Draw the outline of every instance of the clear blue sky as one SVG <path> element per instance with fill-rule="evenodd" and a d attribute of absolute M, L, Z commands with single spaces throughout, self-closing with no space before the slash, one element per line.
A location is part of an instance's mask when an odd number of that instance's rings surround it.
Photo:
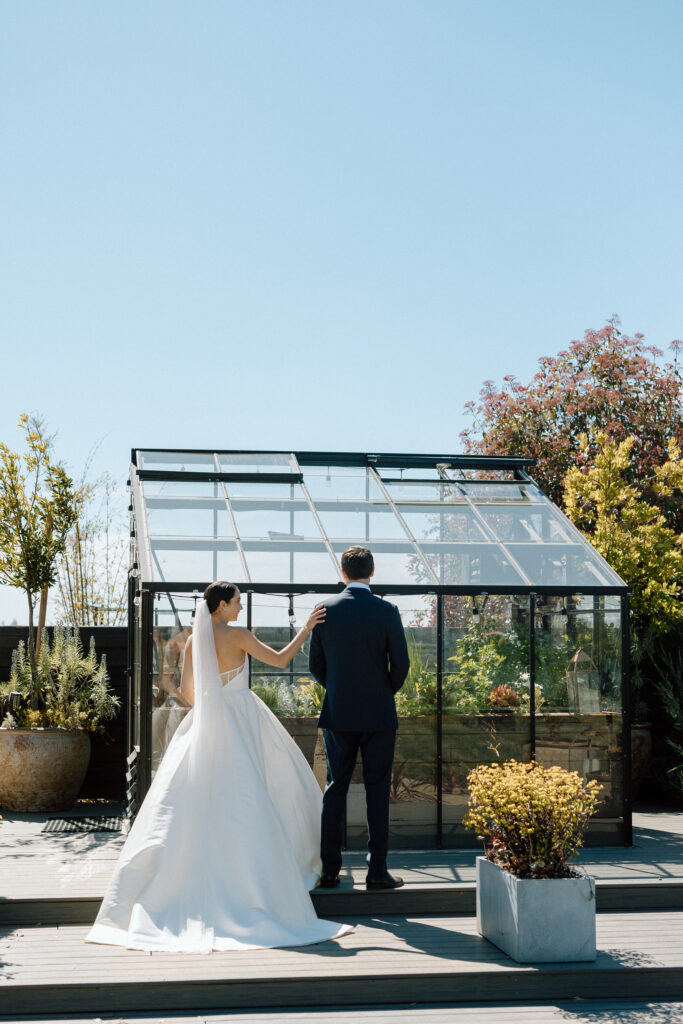
<path fill-rule="evenodd" d="M 58 435 L 57 450 L 77 475 L 94 443 L 101 441 L 95 467 L 125 478 L 130 446 L 459 451 L 464 408 L 486 378 L 531 377 L 537 361 L 618 312 L 627 333 L 641 331 L 660 348 L 682 333 L 683 4 L 676 0 L 443 0 L 185 0 L 48 0 L 0 1 L 0 325 L 3 368 L 0 439 L 17 444 L 16 420 L 22 411 L 42 412 Z"/>

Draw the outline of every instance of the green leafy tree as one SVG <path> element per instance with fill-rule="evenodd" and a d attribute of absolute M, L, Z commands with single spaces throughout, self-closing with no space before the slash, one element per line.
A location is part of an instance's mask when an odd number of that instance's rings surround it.
<path fill-rule="evenodd" d="M 45 618 L 48 590 L 55 580 L 57 561 L 64 548 L 67 535 L 77 518 L 77 509 L 72 481 L 61 464 L 53 461 L 50 450 L 52 442 L 46 436 L 40 420 L 22 414 L 19 424 L 24 431 L 26 447 L 23 455 L 12 451 L 0 441 L 0 581 L 23 590 L 27 598 L 29 618 L 29 662 L 32 674 L 36 674 L 36 634 L 34 616 L 36 598 L 40 594 L 39 637 Z"/>
<path fill-rule="evenodd" d="M 571 468 L 565 478 L 565 506 L 567 514 L 609 563 L 632 588 L 632 604 L 636 626 L 642 633 L 647 627 L 658 635 L 683 625 L 683 536 L 669 526 L 660 506 L 645 499 L 641 488 L 632 483 L 632 462 L 636 448 L 635 438 L 628 438 L 618 443 L 599 432 L 596 438 L 599 449 L 591 468 L 583 473 L 578 467 Z M 653 468 L 647 483 L 653 494 L 661 500 L 680 500 L 683 496 L 683 467 L 679 445 L 670 440 L 667 459 Z M 585 435 L 579 442 L 584 452 L 590 445 Z"/>

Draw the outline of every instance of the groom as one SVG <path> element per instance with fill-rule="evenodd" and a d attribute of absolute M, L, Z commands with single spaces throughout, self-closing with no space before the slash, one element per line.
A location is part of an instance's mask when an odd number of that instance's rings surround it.
<path fill-rule="evenodd" d="M 316 626 L 312 635 L 309 659 L 310 672 L 327 691 L 318 725 L 322 728 L 327 762 L 327 783 L 323 798 L 321 833 L 322 876 L 318 886 L 326 888 L 338 885 L 342 858 L 341 854 L 346 797 L 359 750 L 361 755 L 366 799 L 369 843 L 366 889 L 393 889 L 403 885 L 403 879 L 391 877 L 387 869 L 390 788 L 396 731 L 398 726 L 394 696 L 403 684 L 409 669 L 407 645 L 398 609 L 392 604 L 373 595 L 368 584 L 374 573 L 373 555 L 366 547 L 354 546 L 343 552 L 341 565 L 346 587 L 340 594 L 324 602 L 327 611 L 325 620 Z"/>

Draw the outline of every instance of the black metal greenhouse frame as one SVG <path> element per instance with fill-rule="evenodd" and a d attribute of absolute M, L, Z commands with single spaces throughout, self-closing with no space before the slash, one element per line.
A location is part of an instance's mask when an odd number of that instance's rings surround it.
<path fill-rule="evenodd" d="M 434 848 L 442 849 L 443 777 L 442 729 L 443 627 L 443 602 L 445 596 L 527 595 L 529 603 L 530 760 L 535 758 L 536 734 L 535 699 L 535 610 L 537 599 L 545 595 L 563 597 L 575 595 L 619 596 L 621 606 L 621 677 L 623 788 L 623 845 L 632 846 L 631 743 L 630 632 L 630 591 L 628 587 L 542 585 L 530 587 L 519 584 L 511 585 L 385 584 L 373 581 L 373 592 L 381 597 L 395 595 L 433 595 L 437 601 L 437 708 L 436 713 L 437 777 L 437 810 Z M 150 786 L 152 777 L 151 699 L 153 670 L 153 602 L 157 594 L 201 595 L 210 581 L 144 581 L 139 578 L 139 565 L 134 561 L 129 578 L 129 709 L 134 707 L 133 679 L 137 662 L 139 677 L 141 743 L 139 752 L 135 749 L 132 720 L 129 714 L 128 808 L 135 813 Z M 539 486 L 525 470 L 536 462 L 534 458 L 490 456 L 371 454 L 329 452 L 269 451 L 249 450 L 249 455 L 294 455 L 300 464 L 354 467 L 394 467 L 398 469 L 433 469 L 440 464 L 456 469 L 513 471 L 514 477 L 509 481 L 496 481 L 497 485 L 522 482 Z M 166 471 L 138 469 L 139 480 L 218 482 L 248 482 L 253 480 L 290 483 L 303 480 L 302 474 L 261 474 L 202 471 Z M 307 594 L 329 595 L 344 585 L 317 584 L 303 585 L 257 583 L 232 580 L 247 599 L 247 628 L 252 626 L 252 594 L 294 596 Z M 169 453 L 181 455 L 240 455 L 244 450 L 168 449 Z M 136 600 L 140 602 L 142 644 L 136 652 L 133 630 Z M 137 465 L 137 451 L 164 451 L 158 448 L 132 450 L 131 462 Z M 412 477 L 410 483 L 435 483 L 433 478 L 423 479 Z M 383 482 L 405 482 L 398 478 L 383 477 Z"/>

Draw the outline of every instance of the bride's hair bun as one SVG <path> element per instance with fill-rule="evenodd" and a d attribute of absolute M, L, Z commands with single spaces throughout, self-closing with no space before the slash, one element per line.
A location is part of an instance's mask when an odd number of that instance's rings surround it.
<path fill-rule="evenodd" d="M 210 584 L 206 589 L 204 593 L 204 599 L 207 603 L 210 613 L 214 613 L 223 599 L 229 603 L 234 596 L 237 590 L 236 585 L 223 581 L 218 581 Z"/>

